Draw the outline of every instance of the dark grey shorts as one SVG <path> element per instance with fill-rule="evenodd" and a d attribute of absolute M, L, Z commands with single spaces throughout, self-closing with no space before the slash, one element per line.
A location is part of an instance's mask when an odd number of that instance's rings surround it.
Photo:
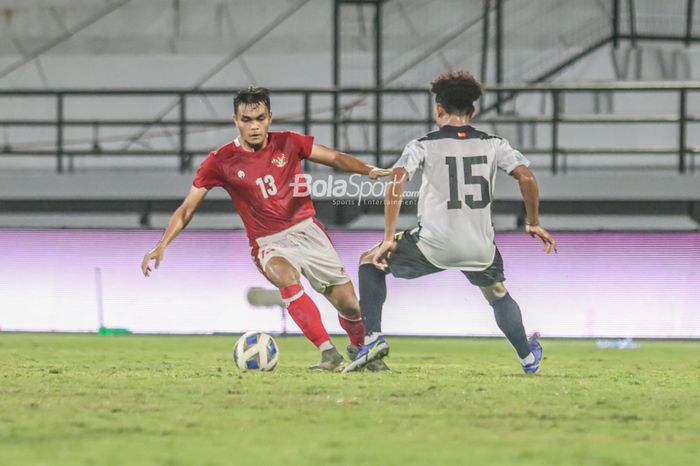
<path fill-rule="evenodd" d="M 416 278 L 445 270 L 434 265 L 427 259 L 417 246 L 420 229 L 416 228 L 396 234 L 397 248 L 388 261 L 390 273 L 398 278 L 411 279 Z M 486 270 L 473 272 L 469 271 L 461 271 L 471 283 L 480 287 L 488 286 L 505 281 L 502 256 L 496 247 L 495 257 L 491 265 Z"/>

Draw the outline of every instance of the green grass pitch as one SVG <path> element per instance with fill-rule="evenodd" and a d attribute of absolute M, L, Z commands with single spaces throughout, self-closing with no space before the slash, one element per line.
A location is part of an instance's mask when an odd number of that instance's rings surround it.
<path fill-rule="evenodd" d="M 325 465 L 348 464 L 406 465 L 413 464 L 448 465 L 692 465 L 700 462 L 700 342 L 644 342 L 639 350 L 598 350 L 592 341 L 543 340 L 545 359 L 540 376 L 524 376 L 506 339 L 446 339 L 392 338 L 391 373 L 309 373 L 304 368 L 317 359 L 317 351 L 301 337 L 277 338 L 281 353 L 280 365 L 274 373 L 238 373 L 230 359 L 235 336 L 119 336 L 19 334 L 0 333 L 0 465 Z"/>

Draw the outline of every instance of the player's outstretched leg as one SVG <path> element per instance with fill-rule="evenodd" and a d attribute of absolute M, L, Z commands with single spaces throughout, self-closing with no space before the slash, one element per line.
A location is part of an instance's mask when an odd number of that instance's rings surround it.
<path fill-rule="evenodd" d="M 319 310 L 311 298 L 304 291 L 301 285 L 296 284 L 280 289 L 280 293 L 284 302 L 287 306 L 288 313 L 307 338 L 321 350 L 321 357 L 319 363 L 309 367 L 313 370 L 318 370 L 333 371 L 341 368 L 344 360 L 332 343 L 322 323 Z"/>
<path fill-rule="evenodd" d="M 380 360 L 389 354 L 389 346 L 381 332 L 381 318 L 383 305 L 386 299 L 386 273 L 378 269 L 370 263 L 361 263 L 359 273 L 360 303 L 365 324 L 365 337 L 364 344 L 360 346 L 354 359 L 345 367 L 344 373 L 361 369 L 374 361 Z M 360 260 L 367 260 L 367 255 Z M 374 367 L 379 367 L 375 362 Z"/>
<path fill-rule="evenodd" d="M 272 257 L 265 265 L 265 275 L 280 289 L 280 295 L 286 306 L 289 314 L 305 335 L 321 352 L 321 357 L 319 363 L 309 367 L 313 370 L 335 371 L 341 369 L 345 360 L 332 343 L 322 322 L 319 310 L 314 302 L 303 289 L 299 281 L 299 272 L 285 259 L 281 257 Z"/>
<path fill-rule="evenodd" d="M 376 336 L 381 335 L 381 323 L 383 306 L 386 300 L 387 295 L 386 278 L 386 273 L 378 269 L 372 264 L 365 263 L 360 265 L 359 272 L 360 308 L 361 306 L 365 327 L 365 343 L 374 340 Z"/>
<path fill-rule="evenodd" d="M 517 303 L 509 294 L 503 283 L 498 283 L 481 288 L 482 292 L 489 302 L 494 311 L 497 324 L 515 349 L 522 365 L 525 373 L 538 373 L 542 356 L 542 348 L 535 335 L 528 341 L 522 321 L 522 317 L 520 309 Z"/>

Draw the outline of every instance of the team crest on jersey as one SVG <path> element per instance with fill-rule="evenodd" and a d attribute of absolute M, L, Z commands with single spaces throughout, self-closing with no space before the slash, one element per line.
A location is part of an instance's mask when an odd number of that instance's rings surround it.
<path fill-rule="evenodd" d="M 276 166 L 280 168 L 281 168 L 286 165 L 287 161 L 286 155 L 284 153 L 280 153 L 280 154 L 272 159 L 272 163 Z"/>
<path fill-rule="evenodd" d="M 243 170 L 239 170 L 237 173 L 237 176 L 242 179 L 243 178 L 245 177 L 245 172 Z"/>

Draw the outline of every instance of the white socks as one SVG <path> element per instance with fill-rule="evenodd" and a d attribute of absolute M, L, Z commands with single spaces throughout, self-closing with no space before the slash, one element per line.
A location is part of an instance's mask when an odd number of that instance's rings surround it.
<path fill-rule="evenodd" d="M 524 358 L 519 358 L 520 361 L 523 366 L 530 365 L 528 364 L 533 364 L 535 361 L 535 357 L 532 353 L 528 353 L 530 354 Z"/>
<path fill-rule="evenodd" d="M 326 341 L 319 346 L 319 349 L 321 352 L 334 348 L 333 344 L 329 341 Z"/>
<path fill-rule="evenodd" d="M 365 336 L 364 340 L 364 344 L 366 345 L 371 343 L 378 339 L 378 338 L 382 336 L 382 333 L 378 332 L 374 332 L 370 334 Z"/>

